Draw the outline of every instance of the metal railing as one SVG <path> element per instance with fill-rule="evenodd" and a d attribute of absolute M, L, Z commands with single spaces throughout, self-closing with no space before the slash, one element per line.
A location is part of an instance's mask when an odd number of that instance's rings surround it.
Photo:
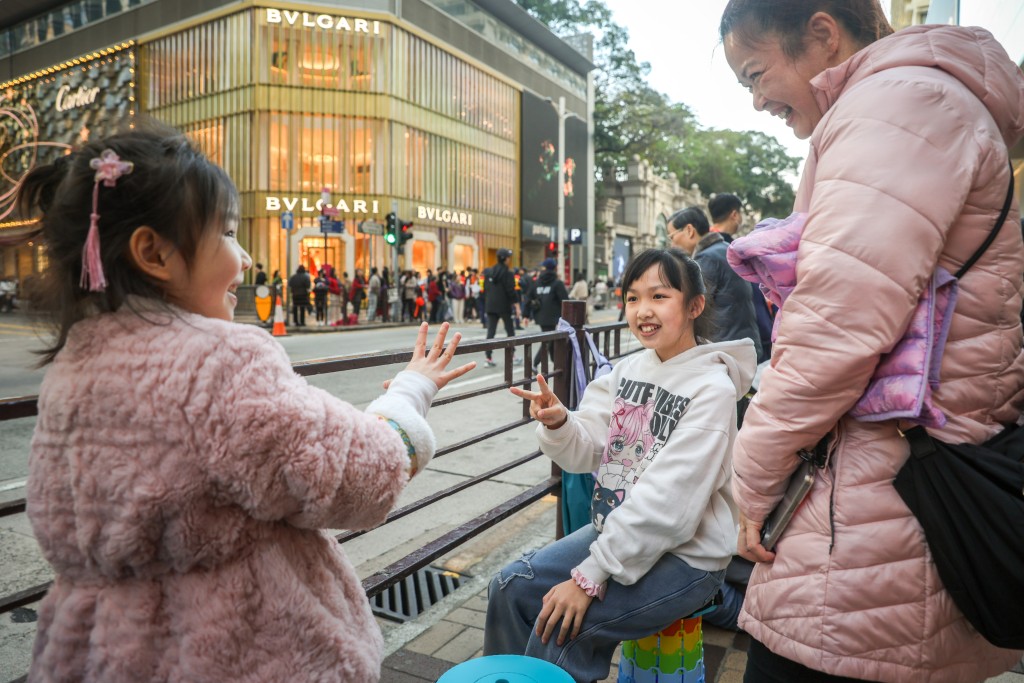
<path fill-rule="evenodd" d="M 574 408 L 570 387 L 573 381 L 572 345 L 568 342 L 569 332 L 558 331 L 485 341 L 463 342 L 457 350 L 457 356 L 488 351 L 504 353 L 502 382 L 447 397 L 435 398 L 431 407 L 451 404 L 498 392 L 504 392 L 513 386 L 532 386 L 538 369 L 551 381 L 553 391 L 569 408 Z M 416 549 L 404 557 L 364 579 L 362 584 L 368 598 L 372 598 L 428 564 L 549 494 L 560 497 L 561 471 L 552 463 L 550 476 L 511 498 Z M 592 334 L 599 350 L 611 361 L 623 357 L 621 332 L 626 325 L 620 322 L 585 327 L 586 305 L 581 301 L 565 301 L 561 315 L 574 329 L 589 378 L 594 367 L 585 338 L 585 331 Z M 411 359 L 411 351 L 386 351 L 363 355 L 293 363 L 294 370 L 304 377 L 405 363 Z M 540 457 L 540 451 L 535 450 L 448 488 L 434 493 L 391 512 L 381 527 Z M 522 411 L 517 419 L 437 449 L 434 460 L 464 449 L 532 422 L 527 402 L 523 401 Z M 0 597 L 0 615 L 41 600 L 53 582 L 46 582 Z M 37 412 L 37 396 L 0 399 L 0 421 L 35 416 Z M 22 499 L 0 504 L 0 517 L 25 513 L 26 501 Z M 532 351 L 541 343 L 553 344 L 553 368 L 546 353 L 541 353 L 541 368 L 534 368 Z M 369 532 L 365 531 L 346 531 L 337 535 L 338 543 L 344 543 Z M 556 537 L 562 536 L 561 506 L 557 505 Z M 521 367 L 514 365 L 513 358 L 518 349 L 524 361 Z M 21 683 L 23 676 L 10 683 Z"/>

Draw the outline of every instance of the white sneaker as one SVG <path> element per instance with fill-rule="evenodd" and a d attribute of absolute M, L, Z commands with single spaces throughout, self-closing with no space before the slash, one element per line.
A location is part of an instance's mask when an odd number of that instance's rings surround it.
<path fill-rule="evenodd" d="M 486 359 L 485 362 L 485 366 L 489 368 L 496 367 L 496 363 L 492 360 L 490 359 Z"/>

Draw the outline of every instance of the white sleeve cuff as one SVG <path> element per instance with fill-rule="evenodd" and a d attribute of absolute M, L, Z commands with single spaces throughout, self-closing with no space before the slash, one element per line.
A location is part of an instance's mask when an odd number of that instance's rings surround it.
<path fill-rule="evenodd" d="M 436 442 L 434 434 L 425 417 L 431 402 L 438 389 L 436 383 L 420 373 L 409 371 L 402 371 L 394 379 L 385 394 L 372 402 L 366 407 L 366 413 L 380 415 L 397 423 L 408 436 L 415 450 L 415 472 L 422 472 L 432 458 L 436 450 Z"/>

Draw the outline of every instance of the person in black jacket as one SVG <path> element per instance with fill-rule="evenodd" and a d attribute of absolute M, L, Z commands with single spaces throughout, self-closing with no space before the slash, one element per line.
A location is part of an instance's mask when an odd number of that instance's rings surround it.
<path fill-rule="evenodd" d="M 542 332 L 554 331 L 560 318 L 562 301 L 568 299 L 568 292 L 564 283 L 557 276 L 555 271 L 557 264 L 556 259 L 548 258 L 543 261 L 541 265 L 542 270 L 536 281 L 532 285 L 530 293 L 528 317 L 538 324 Z M 546 342 L 534 357 L 534 365 L 539 367 L 544 347 L 548 349 L 549 357 L 553 359 L 553 342 Z"/>
<path fill-rule="evenodd" d="M 311 280 L 303 265 L 299 265 L 296 271 L 288 280 L 288 286 L 291 292 L 293 322 L 297 326 L 305 326 L 305 314 L 310 305 L 309 297 L 311 285 Z"/>
<path fill-rule="evenodd" d="M 508 337 L 515 337 L 515 330 L 512 317 L 513 313 L 519 316 L 519 307 L 513 274 L 506 263 L 512 257 L 512 250 L 502 248 L 497 251 L 497 263 L 486 270 L 484 274 L 486 280 L 484 288 L 485 306 L 485 311 L 487 315 L 487 340 L 495 337 L 498 320 L 504 321 L 505 329 Z M 492 358 L 492 353 L 489 349 L 486 353 L 486 367 L 492 367 L 496 366 Z"/>
<path fill-rule="evenodd" d="M 667 221 L 668 236 L 673 245 L 689 252 L 701 267 L 715 311 L 715 338 L 710 341 L 725 341 L 749 338 L 754 342 L 759 364 L 764 360 L 761 338 L 752 301 L 750 284 L 738 276 L 729 265 L 726 258 L 728 242 L 721 232 L 712 232 L 706 214 L 698 207 L 689 207 L 673 214 Z"/>

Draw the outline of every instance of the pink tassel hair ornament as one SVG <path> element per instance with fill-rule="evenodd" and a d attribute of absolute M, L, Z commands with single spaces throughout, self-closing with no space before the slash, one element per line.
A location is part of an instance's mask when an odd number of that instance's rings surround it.
<path fill-rule="evenodd" d="M 96 171 L 89 231 L 83 248 L 80 286 L 89 291 L 103 291 L 107 286 L 102 266 L 98 228 L 99 215 L 98 210 L 99 187 L 101 180 L 106 187 L 114 187 L 118 178 L 133 171 L 133 163 L 121 161 L 118 155 L 111 149 L 105 149 L 99 157 L 90 160 L 90 167 Z"/>

